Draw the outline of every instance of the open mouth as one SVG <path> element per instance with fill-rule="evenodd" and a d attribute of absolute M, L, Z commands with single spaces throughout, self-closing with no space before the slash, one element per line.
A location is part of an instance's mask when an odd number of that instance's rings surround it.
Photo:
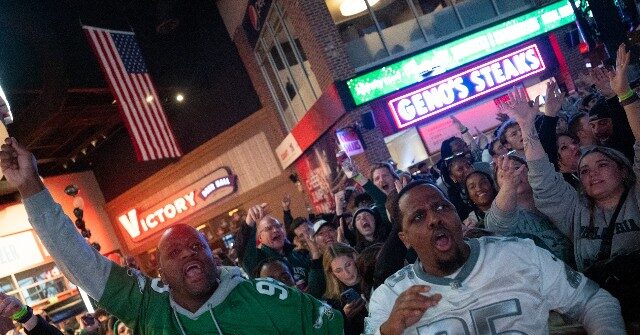
<path fill-rule="evenodd" d="M 452 240 L 450 236 L 445 232 L 441 231 L 443 232 L 437 232 L 434 237 L 436 249 L 443 252 L 447 251 L 451 248 L 452 244 Z"/>
<path fill-rule="evenodd" d="M 183 273 L 187 279 L 196 279 L 202 276 L 203 276 L 204 272 L 201 264 L 197 262 L 191 262 L 186 265 L 183 270 Z"/>

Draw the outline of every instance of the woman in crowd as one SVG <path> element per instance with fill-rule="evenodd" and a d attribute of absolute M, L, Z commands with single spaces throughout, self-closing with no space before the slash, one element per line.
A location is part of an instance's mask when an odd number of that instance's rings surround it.
<path fill-rule="evenodd" d="M 358 271 L 356 264 L 357 253 L 351 246 L 337 242 L 328 247 L 323 256 L 323 266 L 325 274 L 326 284 L 326 289 L 324 297 L 331 306 L 336 309 L 342 311 L 344 318 L 345 328 L 344 326 L 345 335 L 360 335 L 364 330 L 364 320 L 368 313 L 366 307 L 366 302 L 362 297 L 361 284 L 362 278 Z"/>
<path fill-rule="evenodd" d="M 627 255 L 631 261 L 624 266 L 627 270 L 631 267 L 637 267 L 640 247 L 640 192 L 636 176 L 640 169 L 640 158 L 637 154 L 640 150 L 640 99 L 630 88 L 626 72 L 630 56 L 622 44 L 618 51 L 615 74 L 609 74 L 611 87 L 624 107 L 627 118 L 635 139 L 636 159 L 633 166 L 619 151 L 604 147 L 595 147 L 585 152 L 579 161 L 578 172 L 583 192 L 579 193 L 565 181 L 561 174 L 556 172 L 543 151 L 537 134 L 533 126 L 537 101 L 531 107 L 523 92 L 514 91 L 511 95 L 510 108 L 524 130 L 525 152 L 529 165 L 529 177 L 535 196 L 537 208 L 550 217 L 560 230 L 573 240 L 577 268 L 582 271 L 589 271 L 591 267 L 601 265 L 608 261 L 616 261 Z M 625 283 L 622 271 L 600 283 L 620 300 L 625 318 L 639 315 L 637 300 L 637 282 Z M 635 294 L 615 294 L 621 290 L 635 288 Z M 609 279 L 621 283 L 607 288 Z M 605 272 L 612 272 L 619 269 L 609 267 Z M 630 278 L 637 274 L 628 273 Z"/>
<path fill-rule="evenodd" d="M 442 178 L 446 187 L 446 193 L 450 200 L 456 208 L 458 215 L 462 218 L 467 217 L 472 210 L 471 206 L 468 205 L 466 201 L 467 195 L 464 188 L 464 181 L 469 174 L 475 170 L 471 160 L 468 155 L 458 153 L 444 158 L 443 163 Z"/>
<path fill-rule="evenodd" d="M 568 134 L 564 133 L 557 136 L 557 143 L 558 157 L 556 166 L 558 171 L 562 174 L 564 179 L 575 188 L 578 189 L 580 181 L 577 175 L 578 168 L 578 164 L 581 154 L 579 140 Z"/>
<path fill-rule="evenodd" d="M 568 264 L 573 264 L 572 245 L 570 240 L 543 214 L 535 206 L 533 191 L 527 179 L 527 165 L 521 158 L 514 155 L 508 155 L 498 159 L 497 164 L 496 178 L 499 190 L 490 208 L 486 213 L 485 224 L 487 229 L 499 235 L 514 236 L 531 239 L 539 246 L 548 250 Z"/>
<path fill-rule="evenodd" d="M 481 171 L 473 171 L 466 177 L 465 184 L 466 192 L 473 210 L 463 222 L 465 225 L 464 229 L 468 231 L 475 228 L 484 229 L 485 227 L 485 217 L 486 213 L 491 207 L 492 202 L 496 196 L 497 192 L 492 179 L 490 175 Z"/>
<path fill-rule="evenodd" d="M 491 158 L 491 162 L 495 165 L 495 160 L 499 157 L 508 153 L 508 148 L 504 145 L 500 139 L 501 138 L 494 138 L 487 146 L 488 152 Z"/>
<path fill-rule="evenodd" d="M 382 218 L 377 210 L 365 207 L 357 210 L 353 216 L 352 226 L 355 227 L 356 238 L 355 249 L 359 253 L 367 247 L 376 243 L 383 243 L 386 239 L 390 230 L 390 223 Z"/>

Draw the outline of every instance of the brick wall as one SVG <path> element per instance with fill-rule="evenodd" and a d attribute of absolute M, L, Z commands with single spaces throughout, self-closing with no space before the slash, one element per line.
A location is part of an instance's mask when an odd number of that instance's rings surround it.
<path fill-rule="evenodd" d="M 561 28 L 555 31 L 558 41 L 558 43 L 568 65 L 571 76 L 574 81 L 579 77 L 580 73 L 585 72 L 585 61 L 584 57 L 580 54 L 577 46 L 571 47 L 568 45 L 566 35 L 575 28 L 576 30 L 574 23 Z"/>
<path fill-rule="evenodd" d="M 337 28 L 329 12 L 324 0 L 282 0 L 298 37 L 321 87 L 325 87 L 337 80 L 346 79 L 350 77 L 355 73 Z"/>

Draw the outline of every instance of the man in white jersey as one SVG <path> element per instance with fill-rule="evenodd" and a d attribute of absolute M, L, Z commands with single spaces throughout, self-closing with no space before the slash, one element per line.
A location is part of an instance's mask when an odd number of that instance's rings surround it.
<path fill-rule="evenodd" d="M 366 321 L 365 333 L 386 335 L 409 334 L 425 335 L 466 334 L 488 335 L 493 334 L 547 334 L 549 310 L 555 310 L 579 321 L 590 334 L 624 334 L 625 330 L 618 301 L 580 273 L 573 270 L 546 250 L 536 247 L 532 241 L 513 238 L 483 237 L 479 239 L 463 240 L 462 223 L 454 207 L 444 196 L 438 188 L 425 182 L 417 181 L 409 184 L 400 192 L 397 200 L 394 222 L 401 225 L 400 237 L 406 246 L 414 248 L 418 256 L 416 263 L 405 267 L 387 279 L 372 295 L 369 308 L 370 314 Z"/>

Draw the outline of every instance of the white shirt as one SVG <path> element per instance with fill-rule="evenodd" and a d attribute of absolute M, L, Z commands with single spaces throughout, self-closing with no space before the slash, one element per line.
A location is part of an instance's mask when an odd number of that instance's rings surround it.
<path fill-rule="evenodd" d="M 365 334 L 380 334 L 378 327 L 388 319 L 398 295 L 414 285 L 429 285 L 431 289 L 428 295 L 439 293 L 443 296 L 437 305 L 427 310 L 419 321 L 405 330 L 404 334 L 426 335 L 465 334 L 489 335 L 498 334 L 548 334 L 547 320 L 551 310 L 573 317 L 582 323 L 590 334 L 625 334 L 618 301 L 594 283 L 527 239 L 494 237 L 467 240 L 471 250 L 468 260 L 453 277 L 435 277 L 425 272 L 419 261 L 400 270 L 374 291 L 369 304 L 370 315 L 365 321 Z"/>

